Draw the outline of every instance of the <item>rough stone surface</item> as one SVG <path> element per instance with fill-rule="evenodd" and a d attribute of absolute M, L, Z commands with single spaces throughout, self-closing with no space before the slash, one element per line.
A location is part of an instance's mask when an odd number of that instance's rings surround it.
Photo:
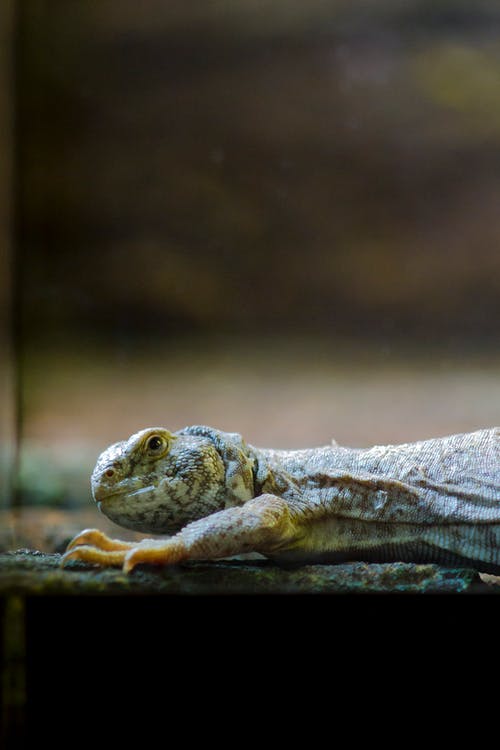
<path fill-rule="evenodd" d="M 128 576 L 119 569 L 104 569 L 77 561 L 70 562 L 63 570 L 59 565 L 60 555 L 23 549 L 0 555 L 0 595 L 16 593 L 27 595 L 55 595 L 100 594 L 111 595 L 142 594 L 309 594 L 360 593 L 499 593 L 498 578 L 491 576 L 481 577 L 477 571 L 465 568 L 443 568 L 430 564 L 393 563 L 387 564 L 368 564 L 360 562 L 336 565 L 309 565 L 293 568 L 278 567 L 266 561 L 249 561 L 232 560 L 202 563 L 190 563 L 179 566 L 160 568 L 141 565 Z"/>

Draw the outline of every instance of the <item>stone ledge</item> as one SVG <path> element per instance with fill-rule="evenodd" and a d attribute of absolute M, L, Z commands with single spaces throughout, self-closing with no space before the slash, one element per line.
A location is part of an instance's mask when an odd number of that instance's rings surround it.
<path fill-rule="evenodd" d="M 119 569 L 104 569 L 78 561 L 70 561 L 64 569 L 59 566 L 60 555 L 24 549 L 0 554 L 0 595 L 16 594 L 27 595 L 108 595 L 145 594 L 149 595 L 180 594 L 195 595 L 214 594 L 282 594 L 423 593 L 500 593 L 499 579 L 493 576 L 481 576 L 477 571 L 466 568 L 444 568 L 431 564 L 396 563 L 370 564 L 359 562 L 334 565 L 308 565 L 292 568 L 279 567 L 267 561 L 224 560 L 215 562 L 199 562 L 163 568 L 141 565 L 127 576 Z"/>

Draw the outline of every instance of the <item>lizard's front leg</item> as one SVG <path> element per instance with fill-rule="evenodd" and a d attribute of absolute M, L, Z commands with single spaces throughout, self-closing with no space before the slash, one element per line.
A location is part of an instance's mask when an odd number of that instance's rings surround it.
<path fill-rule="evenodd" d="M 291 518 L 288 504 L 282 499 L 272 495 L 263 495 L 246 503 L 242 506 L 223 510 L 191 523 L 169 540 L 144 540 L 125 554 L 123 569 L 127 573 L 138 563 L 171 564 L 189 560 L 214 559 L 254 551 L 264 553 L 269 553 L 292 541 L 296 535 L 295 527 Z"/>
<path fill-rule="evenodd" d="M 102 564 L 117 565 L 122 554 L 124 572 L 128 572 L 141 563 L 164 565 L 177 563 L 188 560 L 213 559 L 254 551 L 265 554 L 273 552 L 282 546 L 291 543 L 297 535 L 296 528 L 291 517 L 288 504 L 280 498 L 270 495 L 262 495 L 241 506 L 223 510 L 189 524 L 172 538 L 164 540 L 145 539 L 127 550 L 107 553 L 103 551 L 93 557 L 89 547 L 75 547 L 66 555 Z M 105 555 L 109 555 L 108 562 Z"/>

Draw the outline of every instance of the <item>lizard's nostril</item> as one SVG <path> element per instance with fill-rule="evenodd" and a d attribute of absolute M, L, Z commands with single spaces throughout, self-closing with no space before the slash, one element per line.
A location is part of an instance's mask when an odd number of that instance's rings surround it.
<path fill-rule="evenodd" d="M 109 478 L 113 477 L 115 473 L 114 469 L 109 468 L 105 473 L 105 476 Z"/>

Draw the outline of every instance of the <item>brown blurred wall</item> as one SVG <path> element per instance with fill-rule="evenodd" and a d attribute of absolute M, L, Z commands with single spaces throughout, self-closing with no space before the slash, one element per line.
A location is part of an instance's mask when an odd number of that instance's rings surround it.
<path fill-rule="evenodd" d="M 186 331 L 252 334 L 302 332 L 364 339 L 379 336 L 423 343 L 439 340 L 465 345 L 497 340 L 500 290 L 500 97 L 500 10 L 496 3 L 360 2 L 275 2 L 257 6 L 248 0 L 202 4 L 106 0 L 98 3 L 31 0 L 20 4 L 18 137 L 20 142 L 20 244 L 25 335 L 34 338 L 139 336 L 173 338 Z"/>

